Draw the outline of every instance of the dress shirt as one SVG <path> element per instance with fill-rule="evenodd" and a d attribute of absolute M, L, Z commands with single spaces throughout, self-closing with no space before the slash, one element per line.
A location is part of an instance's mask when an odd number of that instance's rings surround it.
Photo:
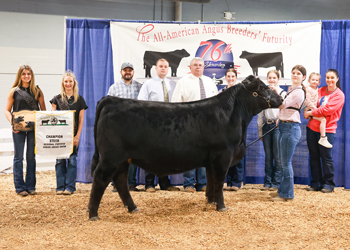
<path fill-rule="evenodd" d="M 138 95 L 138 100 L 155 101 L 165 102 L 164 101 L 164 93 L 162 80 L 160 77 L 156 76 L 156 77 L 146 81 L 142 86 L 140 91 Z M 165 77 L 164 81 L 168 92 L 169 98 L 169 102 L 171 102 L 173 93 L 175 88 L 176 84 L 175 82 Z"/>
<path fill-rule="evenodd" d="M 200 91 L 199 78 L 193 75 L 194 74 L 190 74 L 180 79 L 176 84 L 176 86 L 172 96 L 172 102 L 186 102 L 197 101 L 201 99 Z M 216 85 L 212 80 L 212 79 L 203 75 L 203 76 L 199 77 L 201 78 L 203 82 L 206 95 L 206 99 L 207 98 L 214 96 L 218 94 L 217 86 Z"/>
<path fill-rule="evenodd" d="M 299 123 L 301 123 L 299 111 L 293 109 L 289 109 L 286 107 L 294 107 L 299 109 L 303 103 L 305 94 L 304 93 L 301 86 L 292 87 L 291 85 L 287 94 L 288 94 L 284 100 L 282 104 L 283 108 L 279 110 L 278 118 L 283 121 L 291 121 Z"/>
<path fill-rule="evenodd" d="M 110 87 L 107 95 L 114 96 L 122 98 L 135 99 L 137 99 L 138 95 L 142 85 L 138 82 L 134 80 L 129 84 L 131 85 L 127 85 L 123 79 L 121 79 L 112 85 Z"/>

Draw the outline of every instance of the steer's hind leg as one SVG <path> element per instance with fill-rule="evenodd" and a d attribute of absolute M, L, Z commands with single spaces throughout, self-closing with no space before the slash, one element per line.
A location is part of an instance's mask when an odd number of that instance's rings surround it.
<path fill-rule="evenodd" d="M 217 175 L 215 176 L 214 193 L 215 193 L 214 195 L 216 199 L 217 207 L 217 211 L 224 212 L 222 211 L 227 211 L 227 210 L 224 203 L 223 191 L 223 187 L 226 175 L 224 174 Z"/>
<path fill-rule="evenodd" d="M 139 211 L 133 201 L 129 191 L 127 179 L 128 177 L 128 171 L 129 165 L 127 162 L 122 164 L 121 163 L 120 167 L 117 172 L 114 176 L 113 178 L 114 184 L 115 184 L 118 191 L 120 197 L 125 207 L 126 206 L 127 207 L 129 212 L 131 213 Z"/>
<path fill-rule="evenodd" d="M 217 208 L 217 210 L 221 212 L 223 211 L 227 211 L 226 206 L 225 208 L 223 193 L 223 187 L 229 165 L 231 161 L 231 158 L 232 152 L 227 152 L 226 154 L 218 155 L 212 155 L 212 160 L 210 165 L 210 169 L 211 173 L 208 173 L 212 176 L 213 180 L 213 192 L 214 202 L 216 202 Z"/>
<path fill-rule="evenodd" d="M 207 167 L 206 170 L 207 179 L 206 196 L 209 204 L 217 205 L 214 197 L 214 183 L 213 172 L 211 168 L 209 167 Z"/>
<path fill-rule="evenodd" d="M 107 163 L 100 160 L 99 164 L 95 170 L 94 172 L 93 179 L 92 187 L 90 197 L 88 208 L 89 214 L 89 219 L 91 220 L 95 220 L 99 219 L 98 216 L 98 211 L 99 205 L 103 195 L 106 188 L 109 184 L 112 178 L 117 170 L 117 168 L 112 165 Z"/>

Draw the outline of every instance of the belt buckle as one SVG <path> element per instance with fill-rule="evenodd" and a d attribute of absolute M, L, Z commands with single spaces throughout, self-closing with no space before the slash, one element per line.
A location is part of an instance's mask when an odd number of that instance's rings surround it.
<path fill-rule="evenodd" d="M 275 123 L 275 120 L 271 119 L 267 119 L 266 122 L 267 124 L 271 124 Z"/>

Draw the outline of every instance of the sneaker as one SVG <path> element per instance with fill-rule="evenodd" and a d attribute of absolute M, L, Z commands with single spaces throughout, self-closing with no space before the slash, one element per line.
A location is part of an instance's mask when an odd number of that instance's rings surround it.
<path fill-rule="evenodd" d="M 314 188 L 310 187 L 311 188 L 306 188 L 307 191 L 316 191 Z"/>
<path fill-rule="evenodd" d="M 232 191 L 237 191 L 241 188 L 234 186 L 233 186 L 229 189 Z"/>
<path fill-rule="evenodd" d="M 190 193 L 196 192 L 195 188 L 190 186 L 187 187 L 183 190 L 186 192 L 192 192 Z"/>
<path fill-rule="evenodd" d="M 62 191 L 58 191 L 57 190 L 56 195 L 63 195 L 64 192 Z"/>
<path fill-rule="evenodd" d="M 62 194 L 65 195 L 72 195 L 73 193 L 68 190 L 65 190 L 65 192 L 64 190 Z"/>
<path fill-rule="evenodd" d="M 31 190 L 27 192 L 29 193 L 27 194 L 32 195 L 37 195 L 37 192 L 33 190 Z"/>
<path fill-rule="evenodd" d="M 169 191 L 180 191 L 180 188 L 173 186 L 168 187 L 166 190 Z"/>
<path fill-rule="evenodd" d="M 271 191 L 277 191 L 279 189 L 276 187 L 272 187 L 267 190 Z"/>
<path fill-rule="evenodd" d="M 333 191 L 329 189 L 323 188 L 321 191 L 321 192 L 326 193 L 332 193 Z"/>
<path fill-rule="evenodd" d="M 28 195 L 28 192 L 26 191 L 22 191 L 18 193 L 18 195 L 23 196 L 23 197 Z"/>
<path fill-rule="evenodd" d="M 263 191 L 268 191 L 270 188 L 266 186 L 265 186 L 259 190 Z"/>
<path fill-rule="evenodd" d="M 130 185 L 129 187 L 129 191 L 138 191 L 140 190 L 133 185 Z"/>
<path fill-rule="evenodd" d="M 204 192 L 206 191 L 206 186 L 205 186 L 199 190 L 197 191 Z"/>
<path fill-rule="evenodd" d="M 275 192 L 273 193 L 268 194 L 272 197 L 278 197 L 279 195 L 279 194 Z"/>
<path fill-rule="evenodd" d="M 156 192 L 155 188 L 154 187 L 150 187 L 146 189 L 146 192 Z"/>
<path fill-rule="evenodd" d="M 332 144 L 330 144 L 327 138 L 328 137 L 321 137 L 319 141 L 318 140 L 318 144 L 319 144 L 327 148 L 331 148 L 333 147 Z"/>

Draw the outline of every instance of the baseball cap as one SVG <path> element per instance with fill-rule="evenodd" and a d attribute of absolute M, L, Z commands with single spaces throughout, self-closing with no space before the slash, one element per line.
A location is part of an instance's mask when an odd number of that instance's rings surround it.
<path fill-rule="evenodd" d="M 126 62 L 124 62 L 121 67 L 121 71 L 122 70 L 128 67 L 129 67 L 133 69 L 134 69 L 133 64 Z"/>

